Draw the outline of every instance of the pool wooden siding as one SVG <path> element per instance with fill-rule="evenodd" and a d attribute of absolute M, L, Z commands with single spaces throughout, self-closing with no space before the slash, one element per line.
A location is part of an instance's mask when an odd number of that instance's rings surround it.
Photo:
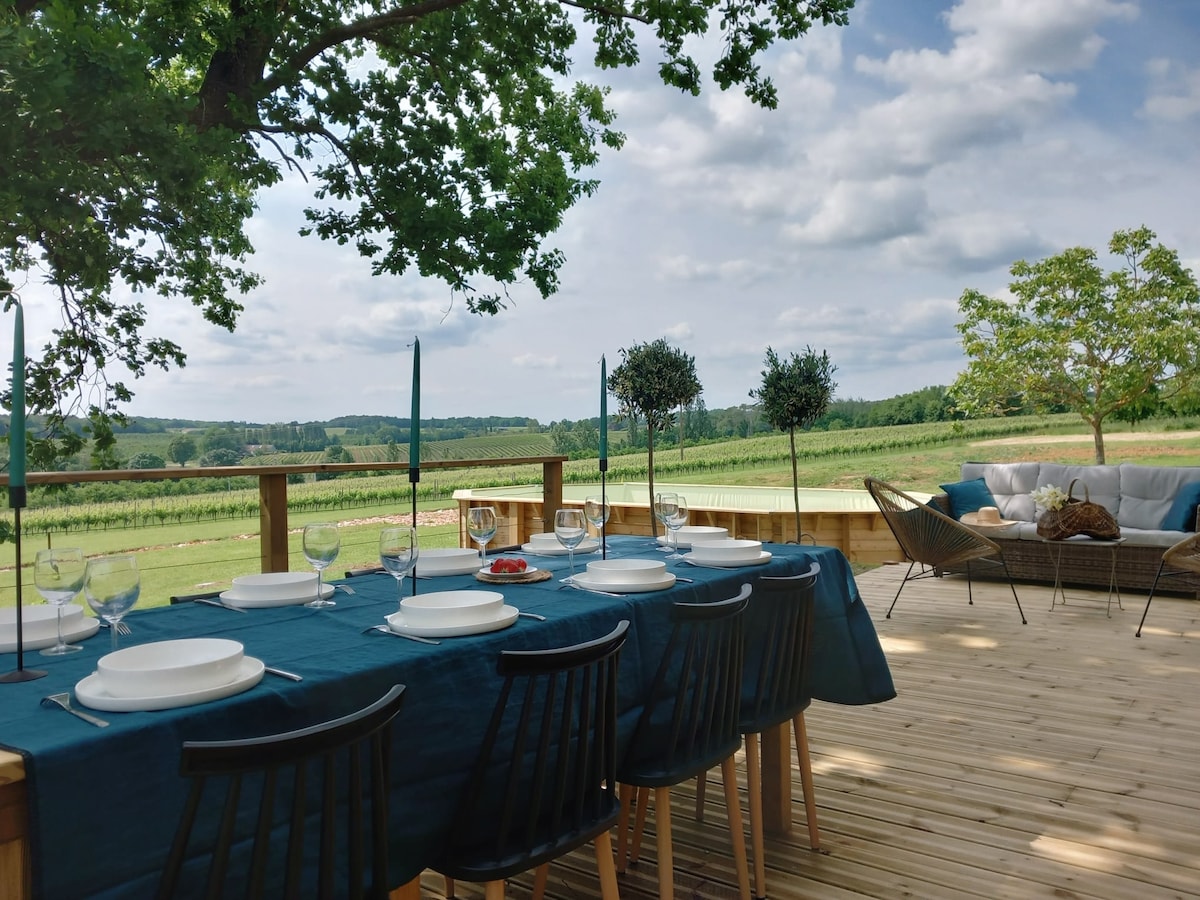
<path fill-rule="evenodd" d="M 852 563 L 877 564 L 902 560 L 903 555 L 882 514 L 876 509 L 801 511 L 801 528 L 804 534 L 803 541 L 839 548 Z M 494 506 L 499 524 L 491 547 L 514 546 L 527 542 L 531 534 L 552 530 L 552 515 L 547 515 L 540 493 L 526 496 L 488 494 L 484 492 L 459 491 L 454 494 L 459 506 L 460 546 L 472 546 L 466 531 L 466 509 L 471 506 Z M 725 527 L 735 537 L 780 543 L 797 542 L 794 510 L 755 510 L 690 506 L 688 524 Z M 607 528 L 608 534 L 635 535 L 652 535 L 649 504 L 610 499 L 610 516 Z M 563 507 L 582 507 L 583 499 L 572 499 L 564 494 Z"/>

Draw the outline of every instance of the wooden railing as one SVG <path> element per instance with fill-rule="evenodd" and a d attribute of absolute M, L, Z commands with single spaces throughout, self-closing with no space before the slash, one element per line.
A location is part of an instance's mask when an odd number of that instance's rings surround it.
<path fill-rule="evenodd" d="M 312 464 L 116 470 L 98 470 L 63 472 L 27 472 L 26 485 L 55 485 L 95 482 L 154 481 L 188 478 L 212 478 L 253 477 L 258 479 L 259 489 L 261 571 L 266 572 L 286 571 L 288 567 L 288 522 L 287 485 L 289 475 L 317 473 L 335 474 L 368 471 L 409 472 L 409 464 L 400 462 L 316 463 Z M 566 456 L 538 456 L 518 458 L 422 461 L 421 471 L 537 464 L 543 465 L 543 500 L 547 516 L 553 522 L 553 513 L 562 506 L 563 464 Z M 8 476 L 0 477 L 0 486 L 7 488 Z"/>

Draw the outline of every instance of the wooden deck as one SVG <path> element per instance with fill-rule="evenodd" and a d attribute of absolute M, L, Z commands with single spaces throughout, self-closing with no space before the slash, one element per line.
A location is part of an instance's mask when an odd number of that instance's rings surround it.
<path fill-rule="evenodd" d="M 1106 619 L 1103 592 L 1069 591 L 1069 605 L 1050 611 L 1049 587 L 1017 585 L 1029 624 L 1022 627 L 1006 583 L 975 584 L 975 606 L 967 606 L 965 581 L 959 578 L 929 579 L 906 586 L 891 620 L 883 618 L 904 569 L 889 565 L 860 576 L 859 585 L 887 652 L 899 696 L 888 703 L 858 708 L 815 703 L 808 715 L 823 851 L 808 850 L 797 776 L 793 782 L 797 824 L 792 835 L 768 840 L 769 894 L 772 898 L 887 898 L 1085 898 L 1200 898 L 1200 602 L 1176 597 L 1156 597 L 1142 639 L 1133 638 L 1146 596 L 1132 593 Z M 735 898 L 719 782 L 710 778 L 706 823 L 693 822 L 691 787 L 675 791 L 676 894 L 680 899 Z M 593 852 L 587 847 L 552 867 L 548 896 L 567 900 L 599 896 Z M 625 900 L 656 897 L 653 839 L 648 834 L 642 862 L 620 881 Z M 422 897 L 444 897 L 441 878 L 428 873 L 422 880 Z M 528 898 L 531 880 L 523 876 L 509 885 L 509 898 Z M 478 886 L 458 884 L 458 897 L 481 897 Z"/>

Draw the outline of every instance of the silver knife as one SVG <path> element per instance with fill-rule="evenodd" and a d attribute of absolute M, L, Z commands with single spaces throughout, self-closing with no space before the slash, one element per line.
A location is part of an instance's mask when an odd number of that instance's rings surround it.
<path fill-rule="evenodd" d="M 193 602 L 217 607 L 241 613 L 247 613 L 245 609 L 227 604 L 219 600 L 210 598 L 196 598 Z"/>
<path fill-rule="evenodd" d="M 299 682 L 303 680 L 302 676 L 288 671 L 269 666 L 264 666 L 264 672 L 297 682 Z"/>

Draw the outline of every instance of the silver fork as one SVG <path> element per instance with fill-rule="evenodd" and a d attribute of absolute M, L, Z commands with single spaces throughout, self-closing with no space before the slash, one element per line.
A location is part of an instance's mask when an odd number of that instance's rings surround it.
<path fill-rule="evenodd" d="M 566 581 L 560 585 L 559 590 L 570 588 L 599 595 L 619 598 L 623 596 L 617 593 L 588 588 L 582 586 L 570 581 Z"/>
<path fill-rule="evenodd" d="M 98 727 L 107 727 L 109 722 L 89 714 L 76 709 L 70 705 L 70 694 L 65 692 L 50 695 L 46 697 L 41 701 L 43 705 L 50 704 L 56 705 L 62 709 Z"/>
<path fill-rule="evenodd" d="M 124 621 L 120 621 L 115 625 L 118 635 L 126 636 L 132 633 L 131 629 Z M 108 628 L 113 627 L 107 620 L 100 620 L 100 627 Z"/>

